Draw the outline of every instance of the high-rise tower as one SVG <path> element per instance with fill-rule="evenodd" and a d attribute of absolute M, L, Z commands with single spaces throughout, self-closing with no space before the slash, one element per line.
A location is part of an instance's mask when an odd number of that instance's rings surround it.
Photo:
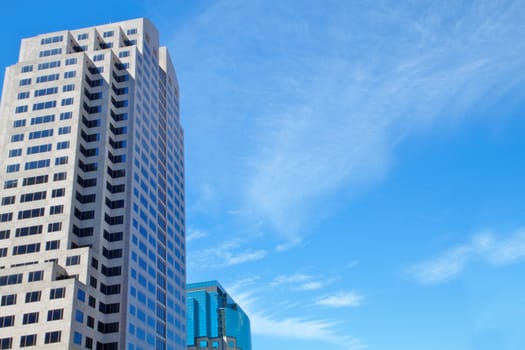
<path fill-rule="evenodd" d="M 27 347 L 62 349 L 186 349 L 185 280 L 185 218 L 183 133 L 179 117 L 179 90 L 175 72 L 166 47 L 159 47 L 158 32 L 151 22 L 144 18 L 87 28 L 46 34 L 22 40 L 18 63 L 6 69 L 0 116 L 0 349 Z"/>
<path fill-rule="evenodd" d="M 246 314 L 217 281 L 208 281 L 204 282 L 192 283 L 187 285 L 187 336 L 188 350 L 204 349 L 211 350 L 252 350 L 250 320 Z"/>

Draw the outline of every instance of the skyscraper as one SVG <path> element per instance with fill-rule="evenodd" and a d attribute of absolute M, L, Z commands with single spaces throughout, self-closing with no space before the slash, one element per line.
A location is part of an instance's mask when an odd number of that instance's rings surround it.
<path fill-rule="evenodd" d="M 226 292 L 219 282 L 215 281 L 193 283 L 187 285 L 187 341 L 189 350 L 201 349 L 220 350 L 251 350 L 251 336 L 250 321 L 248 317 L 239 305 Z"/>
<path fill-rule="evenodd" d="M 186 349 L 185 280 L 185 219 L 183 131 L 179 119 L 179 90 L 175 72 L 166 47 L 159 47 L 159 35 L 153 24 L 144 18 L 75 30 L 67 30 L 23 39 L 18 62 L 6 70 L 0 113 L 0 349 L 27 347 L 62 349 Z"/>

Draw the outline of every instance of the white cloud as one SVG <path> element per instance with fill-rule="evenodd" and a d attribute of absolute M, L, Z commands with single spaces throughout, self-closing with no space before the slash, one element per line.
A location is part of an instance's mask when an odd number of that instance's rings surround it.
<path fill-rule="evenodd" d="M 284 284 L 292 284 L 300 282 L 304 282 L 309 280 L 313 277 L 311 276 L 306 274 L 300 273 L 296 273 L 298 274 L 286 275 L 280 275 L 275 278 L 271 283 L 270 281 L 270 286 L 278 286 Z"/>
<path fill-rule="evenodd" d="M 270 314 L 260 309 L 259 305 L 261 305 L 260 299 L 256 297 L 254 290 L 242 292 L 240 288 L 234 291 L 229 290 L 230 294 L 233 298 L 249 316 L 251 323 L 251 329 L 253 334 L 259 334 L 294 339 L 323 341 L 335 345 L 337 349 L 354 350 L 361 350 L 369 348 L 364 342 L 341 331 L 338 323 L 320 318 L 310 317 L 281 317 Z"/>
<path fill-rule="evenodd" d="M 350 307 L 356 307 L 361 306 L 364 298 L 363 296 L 354 292 L 342 292 L 322 298 L 317 301 L 317 304 L 321 305 L 335 308 Z"/>
<path fill-rule="evenodd" d="M 208 236 L 208 233 L 198 229 L 191 227 L 190 227 L 186 236 L 186 243 L 202 238 L 204 238 Z"/>
<path fill-rule="evenodd" d="M 263 249 L 242 248 L 244 240 L 234 239 L 215 246 L 212 246 L 206 249 L 194 252 L 192 256 L 188 260 L 188 264 L 193 268 L 221 268 L 259 260 L 264 258 L 268 252 Z"/>
<path fill-rule="evenodd" d="M 324 284 L 318 281 L 311 281 L 313 282 L 308 282 L 300 285 L 298 288 L 300 290 L 316 290 L 321 289 L 324 285 Z"/>
<path fill-rule="evenodd" d="M 483 261 L 488 264 L 493 265 L 505 265 L 510 264 L 525 258 L 525 229 L 521 229 L 509 237 L 497 237 L 490 233 L 481 233 L 474 235 L 472 239 L 467 243 L 450 248 L 433 259 L 411 266 L 407 271 L 408 274 L 422 284 L 434 284 L 444 282 L 455 278 L 467 268 L 468 264 L 474 261 Z"/>

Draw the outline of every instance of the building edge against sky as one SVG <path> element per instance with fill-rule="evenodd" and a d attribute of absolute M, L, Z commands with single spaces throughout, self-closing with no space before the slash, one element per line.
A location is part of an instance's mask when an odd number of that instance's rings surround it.
<path fill-rule="evenodd" d="M 250 321 L 247 315 L 225 290 L 218 281 L 208 281 L 206 282 L 191 283 L 187 285 L 187 328 L 188 332 L 187 341 L 189 350 L 200 349 L 212 349 L 225 350 L 230 349 L 251 350 L 251 332 Z"/>
<path fill-rule="evenodd" d="M 0 114 L 0 297 L 0 349 L 28 346 L 58 349 L 186 349 L 185 284 L 186 280 L 185 247 L 184 140 L 179 114 L 179 90 L 175 72 L 167 49 L 159 46 L 159 35 L 153 24 L 144 18 L 98 26 L 44 34 L 22 40 L 18 63 L 6 69 Z"/>

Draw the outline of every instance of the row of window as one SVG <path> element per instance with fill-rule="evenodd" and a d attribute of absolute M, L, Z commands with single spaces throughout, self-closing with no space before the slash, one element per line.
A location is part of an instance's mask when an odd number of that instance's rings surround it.
<path fill-rule="evenodd" d="M 38 64 L 37 69 L 39 70 L 43 70 L 55 68 L 60 67 L 61 63 L 60 59 L 55 61 L 46 62 Z M 32 72 L 33 70 L 33 66 L 31 65 L 25 65 L 21 67 L 21 72 L 23 73 Z M 68 58 L 64 61 L 66 66 L 75 64 L 77 63 L 77 59 L 76 57 L 74 58 Z M 28 84 L 23 84 L 26 85 Z"/>
<path fill-rule="evenodd" d="M 47 129 L 45 130 L 40 130 L 32 132 L 29 133 L 29 140 L 42 138 L 49 137 L 53 136 L 53 129 Z M 24 140 L 24 133 L 18 133 L 20 134 L 15 134 L 11 136 L 11 141 L 12 143 L 25 141 Z M 71 132 L 71 126 L 66 126 L 58 128 L 58 135 L 63 135 L 72 133 Z"/>
<path fill-rule="evenodd" d="M 43 231 L 43 225 L 39 224 L 41 225 L 37 225 L 22 227 L 17 227 L 15 230 L 15 237 L 22 237 L 41 234 Z M 48 224 L 48 228 L 47 233 L 57 232 L 62 229 L 62 222 L 54 222 Z M 11 229 L 0 230 L 0 240 L 10 239 Z M 50 250 L 49 248 L 45 250 Z"/>
<path fill-rule="evenodd" d="M 24 170 L 31 170 L 36 169 L 45 168 L 50 166 L 50 159 L 40 159 L 42 160 L 29 161 L 24 164 Z M 55 166 L 64 165 L 68 163 L 68 156 L 64 156 L 55 158 Z M 20 164 L 11 164 L 6 167 L 6 172 L 11 173 L 20 171 Z"/>
<path fill-rule="evenodd" d="M 19 348 L 36 346 L 37 342 L 37 334 L 32 334 L 28 335 L 22 335 L 20 339 Z M 57 331 L 46 332 L 44 335 L 44 344 L 60 343 L 61 339 L 61 331 L 57 330 Z M 13 337 L 8 337 L 6 338 L 0 338 L 0 349 L 12 349 L 13 343 Z"/>
<path fill-rule="evenodd" d="M 56 121 L 55 120 L 55 116 L 56 115 L 52 114 L 50 115 L 38 116 L 30 118 L 30 125 L 35 125 L 48 123 Z M 13 122 L 13 128 L 17 128 L 26 126 L 26 119 L 18 119 Z M 62 112 L 59 117 L 60 120 L 68 120 L 72 118 L 72 112 Z"/>
<path fill-rule="evenodd" d="M 33 104 L 32 109 L 32 111 L 34 111 L 46 109 L 55 108 L 57 104 L 57 100 L 54 100 L 50 101 L 46 101 Z M 28 111 L 28 105 L 20 105 L 15 108 L 15 114 L 24 113 Z M 71 105 L 75 102 L 73 97 L 68 97 L 70 98 L 65 98 L 61 100 L 61 106 L 64 106 Z"/>
<path fill-rule="evenodd" d="M 23 178 L 22 182 L 22 186 L 27 186 L 36 185 L 48 182 L 49 175 L 39 175 Z M 4 183 L 4 189 L 16 188 L 18 184 L 18 179 L 13 179 L 11 180 L 6 180 Z M 53 174 L 53 181 L 57 182 L 58 181 L 62 181 L 66 180 L 67 176 L 67 172 L 61 172 Z"/>

